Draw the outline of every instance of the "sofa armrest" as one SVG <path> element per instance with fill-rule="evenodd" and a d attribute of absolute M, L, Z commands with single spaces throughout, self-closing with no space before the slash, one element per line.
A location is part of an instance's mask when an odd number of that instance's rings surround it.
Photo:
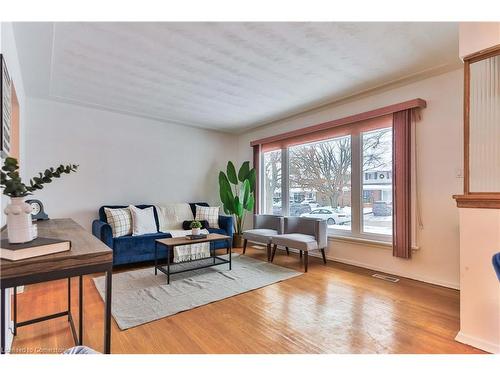
<path fill-rule="evenodd" d="M 92 224 L 92 232 L 94 236 L 98 238 L 108 246 L 108 247 L 113 248 L 113 239 L 111 226 L 105 222 L 100 220 L 94 220 Z"/>
<path fill-rule="evenodd" d="M 233 217 L 231 216 L 219 215 L 219 218 L 218 223 L 220 228 L 225 230 L 226 231 L 228 236 L 232 237 L 233 235 L 234 230 Z"/>

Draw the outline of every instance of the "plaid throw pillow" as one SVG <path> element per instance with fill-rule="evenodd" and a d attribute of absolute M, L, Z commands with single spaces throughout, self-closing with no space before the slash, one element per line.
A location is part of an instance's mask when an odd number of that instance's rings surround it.
<path fill-rule="evenodd" d="M 104 209 L 108 223 L 111 227 L 112 231 L 112 235 L 114 238 L 133 234 L 132 233 L 132 221 L 131 214 L 129 208 L 112 209 L 104 207 Z"/>
<path fill-rule="evenodd" d="M 210 228 L 219 228 L 218 220 L 219 218 L 219 207 L 208 207 L 196 205 L 196 216 L 195 220 L 201 221 L 204 220 L 208 221 Z"/>

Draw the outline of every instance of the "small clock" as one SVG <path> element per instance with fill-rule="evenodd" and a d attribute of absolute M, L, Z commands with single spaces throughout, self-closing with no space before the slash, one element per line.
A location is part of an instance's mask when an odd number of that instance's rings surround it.
<path fill-rule="evenodd" d="M 26 200 L 26 204 L 27 202 L 32 208 L 32 220 L 47 220 L 49 219 L 48 215 L 44 212 L 44 208 L 42 202 L 38 200 L 34 199 L 30 200 Z"/>

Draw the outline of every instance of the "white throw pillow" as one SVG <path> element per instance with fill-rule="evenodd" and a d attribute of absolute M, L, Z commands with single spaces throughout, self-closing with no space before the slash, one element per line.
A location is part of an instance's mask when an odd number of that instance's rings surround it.
<path fill-rule="evenodd" d="M 131 213 L 132 219 L 132 235 L 135 236 L 153 233 L 157 233 L 157 229 L 156 224 L 154 217 L 154 211 L 153 207 L 150 207 L 143 209 L 138 208 L 134 206 L 130 205 L 129 208 Z"/>
<path fill-rule="evenodd" d="M 107 219 L 107 223 L 111 226 L 113 239 L 114 238 L 129 235 L 132 233 L 132 222 L 131 213 L 129 208 L 123 208 L 113 209 L 105 207 L 104 210 Z"/>
<path fill-rule="evenodd" d="M 179 221 L 181 229 L 182 227 L 182 223 L 185 221 L 193 221 L 194 219 L 193 213 L 189 204 L 187 203 L 176 203 L 175 206 L 175 210 L 177 218 Z"/>
<path fill-rule="evenodd" d="M 175 211 L 175 206 L 171 204 L 167 204 L 169 205 L 156 206 L 158 216 L 159 226 L 159 231 L 165 233 L 170 231 L 168 230 L 175 230 L 183 228 L 179 226 L 179 221 L 177 218 Z"/>
<path fill-rule="evenodd" d="M 196 216 L 195 220 L 200 220 L 198 221 L 204 220 L 208 221 L 210 228 L 219 228 L 218 220 L 219 218 L 219 207 L 208 207 L 196 205 Z"/>
<path fill-rule="evenodd" d="M 172 230 L 182 230 L 182 225 L 184 221 L 190 221 L 195 220 L 189 204 L 187 203 L 168 203 L 157 206 L 157 210 L 159 223 L 159 228 L 160 232 L 168 233 Z"/>

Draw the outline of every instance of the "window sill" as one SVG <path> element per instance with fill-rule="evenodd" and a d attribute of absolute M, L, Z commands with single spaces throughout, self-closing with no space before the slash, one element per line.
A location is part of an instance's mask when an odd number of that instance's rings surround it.
<path fill-rule="evenodd" d="M 392 243 L 388 242 L 370 239 L 355 237 L 346 236 L 332 235 L 328 235 L 328 239 L 329 241 L 333 241 L 351 243 L 356 243 L 368 245 L 376 247 L 378 247 L 390 250 L 392 249 Z"/>
<path fill-rule="evenodd" d="M 392 243 L 384 241 L 355 237 L 335 235 L 329 234 L 328 236 L 328 240 L 331 241 L 350 243 L 354 243 L 368 245 L 368 246 L 382 248 L 388 250 L 392 250 Z M 412 245 L 412 252 L 420 250 L 420 246 Z"/>

